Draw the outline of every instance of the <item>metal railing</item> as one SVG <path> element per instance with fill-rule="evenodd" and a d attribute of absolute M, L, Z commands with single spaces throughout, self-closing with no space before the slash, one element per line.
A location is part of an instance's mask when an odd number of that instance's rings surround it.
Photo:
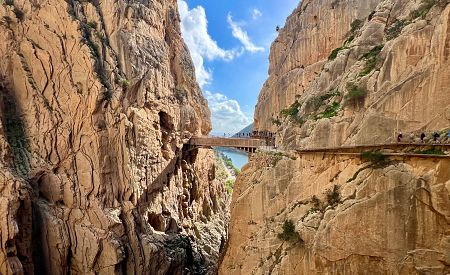
<path fill-rule="evenodd" d="M 258 148 L 266 145 L 265 140 L 261 139 L 247 138 L 230 138 L 208 137 L 194 137 L 190 140 L 189 144 L 194 146 L 223 147 L 246 148 Z"/>

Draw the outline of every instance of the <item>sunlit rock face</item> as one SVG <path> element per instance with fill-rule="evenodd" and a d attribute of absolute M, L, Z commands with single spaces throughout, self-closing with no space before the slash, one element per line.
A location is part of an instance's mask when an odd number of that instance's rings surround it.
<path fill-rule="evenodd" d="M 395 138 L 397 132 L 410 133 L 437 130 L 447 127 L 450 121 L 449 61 L 449 9 L 447 0 L 431 1 L 393 1 L 325 1 L 304 1 L 291 15 L 272 46 L 270 57 L 270 74 L 260 94 L 255 114 L 255 129 L 277 132 L 281 135 L 280 144 L 293 147 L 310 146 L 338 146 L 344 144 L 379 143 Z M 295 117 L 284 114 L 293 109 L 299 110 Z"/>
<path fill-rule="evenodd" d="M 177 1 L 98 1 L 17 0 L 0 2 L 0 91 L 0 197 L 0 274 L 156 274 L 215 273 L 220 248 L 226 238 L 228 196 L 223 184 L 216 176 L 214 154 L 209 150 L 188 151 L 182 146 L 191 136 L 207 134 L 211 129 L 209 109 L 196 80 L 191 57 L 181 37 Z"/>
<path fill-rule="evenodd" d="M 255 114 L 255 130 L 276 132 L 279 148 L 284 149 L 284 153 L 262 152 L 255 155 L 237 178 L 231 205 L 230 238 L 219 270 L 220 274 L 444 274 L 450 273 L 450 160 L 431 155 L 427 158 L 391 157 L 383 161 L 365 160 L 356 155 L 337 155 L 326 153 L 298 154 L 288 149 L 392 142 L 399 132 L 415 134 L 404 136 L 410 141 L 417 141 L 419 133 L 448 129 L 450 118 L 449 52 L 450 46 L 450 1 L 392 0 L 364 1 L 303 1 L 288 19 L 271 48 L 269 77 L 261 92 Z"/>
<path fill-rule="evenodd" d="M 393 158 L 383 165 L 375 166 L 351 156 L 327 155 L 316 153 L 296 157 L 277 157 L 263 154 L 257 155 L 243 170 L 236 181 L 231 208 L 230 237 L 226 253 L 220 268 L 220 274 L 365 274 L 369 271 L 373 274 L 447 274 L 450 270 L 450 234 L 448 225 L 450 221 L 450 160 L 407 158 Z M 282 240 L 278 235 L 283 232 L 282 226 L 286 220 L 291 220 L 300 239 Z M 338 186 L 339 201 L 334 204 L 332 193 L 334 186 Z"/>

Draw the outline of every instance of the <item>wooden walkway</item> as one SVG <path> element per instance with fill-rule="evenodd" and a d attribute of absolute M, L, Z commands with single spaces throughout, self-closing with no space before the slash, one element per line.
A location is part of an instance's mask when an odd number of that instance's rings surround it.
<path fill-rule="evenodd" d="M 438 144 L 416 143 L 388 143 L 386 144 L 378 144 L 356 145 L 349 146 L 329 147 L 325 147 L 307 148 L 297 149 L 296 151 L 300 153 L 315 152 L 321 152 L 350 153 L 360 153 L 370 151 L 379 151 L 381 150 L 389 152 L 409 150 L 410 151 L 422 151 L 432 149 L 443 151 L 450 151 L 450 144 Z"/>
<path fill-rule="evenodd" d="M 379 151 L 387 155 L 402 155 L 431 156 L 439 156 L 437 155 L 423 153 L 423 151 L 430 150 L 430 149 L 445 152 L 450 152 L 450 144 L 407 143 L 388 143 L 386 144 L 377 144 L 355 145 L 350 146 L 328 147 L 304 148 L 295 150 L 298 154 L 315 153 L 348 154 L 360 154 L 364 152 L 375 151 Z M 188 144 L 193 147 L 229 147 L 250 152 L 256 152 L 257 149 L 264 149 L 267 145 L 265 139 L 247 138 L 232 138 L 210 137 L 192 137 Z M 442 157 L 450 157 L 450 155 L 442 155 Z"/>
<path fill-rule="evenodd" d="M 265 140 L 261 139 L 247 138 L 231 138 L 209 137 L 192 137 L 189 143 L 190 146 L 199 147 L 230 147 L 249 152 L 255 152 L 259 148 L 266 145 Z"/>

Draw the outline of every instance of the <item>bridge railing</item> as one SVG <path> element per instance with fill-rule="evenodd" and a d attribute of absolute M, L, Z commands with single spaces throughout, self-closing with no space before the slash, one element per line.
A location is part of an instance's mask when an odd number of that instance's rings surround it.
<path fill-rule="evenodd" d="M 336 147 L 326 147 L 306 148 L 302 148 L 295 150 L 298 152 L 318 152 L 316 151 L 325 152 L 354 152 L 356 151 L 360 152 L 374 150 L 397 150 L 411 149 L 420 150 L 432 148 L 439 150 L 445 151 L 450 150 L 450 144 L 444 144 L 436 143 L 432 144 L 424 143 L 387 143 L 383 144 L 369 144 L 353 145 L 347 146 L 347 145 Z"/>
<path fill-rule="evenodd" d="M 208 137 L 192 137 L 189 143 L 190 145 L 203 146 L 215 146 L 220 147 L 253 148 L 258 148 L 265 145 L 265 140 L 260 139 L 242 138 L 230 138 Z"/>

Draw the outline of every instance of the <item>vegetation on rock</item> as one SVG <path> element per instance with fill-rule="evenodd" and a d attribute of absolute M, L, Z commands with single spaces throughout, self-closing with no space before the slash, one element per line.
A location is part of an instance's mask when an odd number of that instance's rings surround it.
<path fill-rule="evenodd" d="M 366 151 L 361 153 L 361 159 L 375 163 L 378 163 L 386 160 L 386 156 L 383 153 L 375 151 Z"/>
<path fill-rule="evenodd" d="M 341 199 L 340 186 L 336 185 L 334 185 L 332 189 L 327 190 L 326 193 L 327 202 L 329 206 L 334 207 L 339 203 Z"/>
<path fill-rule="evenodd" d="M 228 194 L 231 194 L 233 191 L 233 189 L 235 181 L 231 179 L 228 179 L 226 182 L 226 189 Z"/>
<path fill-rule="evenodd" d="M 434 155 L 446 155 L 444 151 L 434 148 L 426 150 L 421 150 L 414 152 L 417 154 Z"/>
<path fill-rule="evenodd" d="M 363 55 L 361 59 L 365 59 L 365 65 L 363 69 L 359 74 L 360 77 L 367 75 L 374 70 L 378 62 L 378 56 L 382 49 L 383 49 L 384 45 L 379 45 L 374 47 L 369 51 L 369 52 Z"/>
<path fill-rule="evenodd" d="M 300 237 L 299 233 L 296 231 L 295 230 L 295 226 L 292 220 L 288 219 L 284 221 L 282 228 L 282 232 L 278 234 L 278 238 L 284 241 L 297 242 L 302 242 L 303 244 L 303 240 Z"/>
<path fill-rule="evenodd" d="M 327 107 L 324 112 L 321 113 L 315 116 L 316 119 L 329 118 L 336 116 L 339 110 L 340 106 L 341 105 L 337 102 L 333 102 L 331 105 L 327 106 Z"/>
<path fill-rule="evenodd" d="M 347 89 L 348 93 L 345 96 L 346 101 L 348 102 L 352 102 L 354 103 L 362 101 L 367 95 L 367 90 L 363 88 L 358 86 L 354 83 L 353 82 L 349 82 L 348 84 L 347 82 Z"/>
<path fill-rule="evenodd" d="M 281 110 L 280 114 L 285 117 L 289 118 L 290 120 L 296 124 L 301 125 L 304 123 L 304 119 L 300 116 L 299 115 L 299 109 L 301 106 L 301 104 L 297 99 L 289 108 Z"/>
<path fill-rule="evenodd" d="M 405 20 L 398 20 L 388 28 L 386 32 L 387 36 L 388 39 L 391 40 L 395 38 L 400 34 L 404 27 L 408 25 L 409 23 L 409 21 Z"/>
<path fill-rule="evenodd" d="M 415 10 L 411 11 L 410 15 L 410 19 L 413 20 L 420 17 L 423 18 L 427 15 L 430 10 L 437 2 L 436 0 L 423 0 L 420 6 Z"/>
<path fill-rule="evenodd" d="M 350 25 L 351 29 L 348 34 L 348 38 L 345 40 L 344 45 L 333 50 L 330 54 L 328 58 L 329 61 L 336 59 L 337 55 L 342 51 L 349 48 L 348 45 L 350 43 L 353 41 L 356 35 L 356 33 L 363 25 L 363 21 L 359 19 L 355 19 Z"/>

